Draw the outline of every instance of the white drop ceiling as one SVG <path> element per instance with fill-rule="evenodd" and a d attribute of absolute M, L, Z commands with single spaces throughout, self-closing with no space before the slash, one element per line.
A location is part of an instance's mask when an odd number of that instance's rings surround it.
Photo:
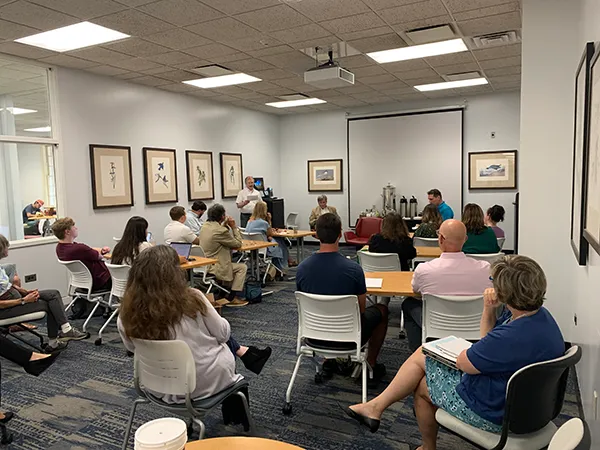
<path fill-rule="evenodd" d="M 276 114 L 331 110 L 420 99 L 518 89 L 520 85 L 521 59 L 521 43 L 476 49 L 471 37 L 497 32 L 514 31 L 521 35 L 521 4 L 516 0 L 157 0 L 0 0 L 0 52 L 56 65 L 83 70 L 161 89 Z M 363 53 L 405 46 L 412 43 L 406 32 L 417 28 L 449 24 L 457 36 L 464 37 L 470 51 L 460 53 L 379 65 Z M 85 20 L 131 35 L 127 40 L 63 53 L 58 53 L 13 42 L 15 39 L 79 22 Z M 326 46 L 343 41 L 362 54 L 340 58 L 339 63 L 356 75 L 356 85 L 338 89 L 320 90 L 303 82 L 303 72 L 315 64 L 314 60 L 300 50 L 316 46 Z M 217 64 L 261 78 L 262 82 L 216 89 L 200 89 L 180 82 L 199 77 L 190 69 L 209 64 Z M 442 76 L 477 70 L 490 81 L 489 85 L 439 92 L 419 93 L 412 86 L 445 81 Z M 281 96 L 301 93 L 327 100 L 326 104 L 280 110 L 265 105 Z M 39 93 L 39 87 L 30 86 L 19 94 L 32 104 Z M 0 96 L 8 83 L 16 83 L 0 77 Z M 25 83 L 37 83 L 29 79 Z"/>

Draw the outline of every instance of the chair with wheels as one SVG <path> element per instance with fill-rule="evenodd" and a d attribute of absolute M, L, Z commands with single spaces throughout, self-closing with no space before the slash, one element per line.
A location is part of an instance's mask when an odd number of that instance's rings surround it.
<path fill-rule="evenodd" d="M 210 266 L 202 266 L 204 267 L 194 268 L 193 271 L 193 277 L 201 278 L 201 283 L 205 286 L 207 286 L 206 294 L 209 294 L 213 288 L 220 290 L 226 294 L 230 294 L 230 291 L 219 285 L 216 279 L 215 275 L 209 273 Z M 203 249 L 200 245 L 193 245 L 191 251 L 191 256 L 203 258 L 207 257 Z"/>
<path fill-rule="evenodd" d="M 44 352 L 47 342 L 45 342 L 44 336 L 33 330 L 23 325 L 25 323 L 44 319 L 47 313 L 44 311 L 37 311 L 39 312 L 34 312 L 0 320 L 0 332 L 8 336 L 10 336 L 33 348 L 38 352 Z M 30 333 L 37 337 L 40 342 L 39 346 L 36 346 L 24 339 L 17 334 L 10 331 L 10 327 L 14 325 L 18 326 L 21 331 L 25 331 Z"/>
<path fill-rule="evenodd" d="M 274 265 L 271 258 L 267 254 L 267 248 L 263 248 L 258 250 L 258 261 L 259 267 L 264 267 L 264 275 L 262 281 L 263 287 L 266 283 L 266 279 L 269 271 L 271 267 L 275 268 L 278 274 L 279 273 L 282 277 L 284 274 L 278 267 Z M 248 240 L 263 242 L 268 242 L 268 238 L 262 233 L 258 232 L 253 232 L 249 233 L 245 232 L 241 232 L 243 239 Z"/>
<path fill-rule="evenodd" d="M 483 296 L 447 296 L 424 294 L 423 301 L 422 342 L 424 343 L 430 340 L 443 338 L 449 336 L 453 336 L 472 341 L 477 341 L 481 338 L 480 329 L 481 318 L 483 311 Z"/>
<path fill-rule="evenodd" d="M 372 369 L 367 362 L 367 344 L 361 346 L 361 328 L 360 311 L 357 296 L 353 295 L 337 296 L 318 295 L 306 293 L 295 291 L 298 309 L 298 331 L 296 352 L 298 356 L 286 394 L 283 412 L 286 416 L 292 413 L 291 396 L 292 389 L 304 356 L 312 357 L 316 368 L 315 381 L 318 385 L 322 380 L 316 355 L 327 358 L 348 357 L 353 361 L 362 365 L 362 403 L 367 401 L 367 372 L 372 378 Z"/>
<path fill-rule="evenodd" d="M 371 236 L 381 232 L 382 223 L 383 219 L 376 217 L 360 217 L 356 225 L 355 231 L 345 231 L 344 236 L 345 242 L 349 244 L 361 247 L 367 244 Z"/>
<path fill-rule="evenodd" d="M 572 346 L 559 358 L 529 365 L 514 373 L 508 381 L 504 416 L 501 433 L 497 434 L 484 431 L 464 423 L 440 408 L 436 413 L 436 421 L 444 428 L 483 449 L 496 450 L 506 449 L 515 450 L 538 450 L 548 447 L 558 428 L 552 421 L 561 411 L 564 399 L 569 369 L 577 364 L 581 358 L 581 349 L 577 346 Z M 562 450 L 566 447 L 555 447 Z"/>
<path fill-rule="evenodd" d="M 100 329 L 95 344 L 98 346 L 102 344 L 102 334 L 105 329 L 118 313 L 119 312 L 120 302 L 124 296 L 128 278 L 130 266 L 126 265 L 121 265 L 105 264 L 111 274 L 112 282 L 112 286 L 107 306 L 112 313 Z"/>
<path fill-rule="evenodd" d="M 561 426 L 553 437 L 548 447 L 548 450 L 591 450 L 591 436 L 589 428 L 587 424 L 584 420 L 577 418 L 572 418 Z"/>
<path fill-rule="evenodd" d="M 251 436 L 256 434 L 254 422 L 249 409 L 248 399 L 242 391 L 248 388 L 248 382 L 243 379 L 213 396 L 202 399 L 192 399 L 191 395 L 196 388 L 196 368 L 190 348 L 185 342 L 178 340 L 168 340 L 162 341 L 134 339 L 134 386 L 140 398 L 134 400 L 126 428 L 122 449 L 126 450 L 136 409 L 138 405 L 143 403 L 156 405 L 171 413 L 188 417 L 200 427 L 200 439 L 204 439 L 205 427 L 202 419 L 216 407 L 220 405 L 229 397 L 236 395 L 240 396 L 248 421 L 249 429 Z M 167 395 L 174 395 L 185 396 L 185 403 L 165 403 L 160 397 Z M 190 425 L 188 432 L 192 431 Z"/>
<path fill-rule="evenodd" d="M 88 324 L 98 307 L 102 304 L 108 307 L 108 303 L 103 298 L 111 293 L 109 290 L 99 291 L 93 291 L 93 279 L 89 270 L 80 260 L 68 261 L 61 261 L 59 258 L 58 262 L 62 265 L 65 266 L 69 274 L 69 285 L 67 295 L 71 296 L 72 300 L 65 309 L 66 312 L 70 309 L 77 299 L 82 298 L 92 303 L 96 303 L 94 307 L 84 323 L 82 329 L 85 333 Z"/>
<path fill-rule="evenodd" d="M 498 252 L 500 253 L 482 254 L 466 254 L 466 256 L 477 260 L 486 261 L 492 264 L 506 255 L 502 252 Z"/>

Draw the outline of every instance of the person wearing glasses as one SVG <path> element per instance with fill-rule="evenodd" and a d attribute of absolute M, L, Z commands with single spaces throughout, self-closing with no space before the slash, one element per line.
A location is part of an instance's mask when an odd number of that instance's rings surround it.
<path fill-rule="evenodd" d="M 465 255 L 462 250 L 464 244 L 467 240 L 467 233 L 465 225 L 461 221 L 450 219 L 443 222 L 438 232 L 438 240 L 442 253 L 440 257 L 418 265 L 414 272 L 412 284 L 413 292 L 420 294 L 445 295 L 462 295 L 466 296 L 483 295 L 484 290 L 491 287 L 490 274 L 490 266 L 488 262 L 476 260 Z M 402 310 L 404 315 L 406 331 L 410 350 L 414 351 L 421 345 L 422 337 L 422 299 L 409 297 L 402 304 Z"/>

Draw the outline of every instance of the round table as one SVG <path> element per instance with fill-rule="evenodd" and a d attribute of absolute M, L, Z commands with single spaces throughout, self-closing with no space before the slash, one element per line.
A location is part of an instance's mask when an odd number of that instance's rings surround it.
<path fill-rule="evenodd" d="M 260 438 L 246 437 L 223 437 L 219 438 L 211 438 L 187 443 L 184 450 L 221 450 L 225 449 L 230 450 L 301 450 L 303 449 L 294 445 L 283 442 Z"/>

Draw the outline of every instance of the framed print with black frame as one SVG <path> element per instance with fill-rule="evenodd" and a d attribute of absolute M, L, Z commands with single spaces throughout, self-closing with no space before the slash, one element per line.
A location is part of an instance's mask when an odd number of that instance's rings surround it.
<path fill-rule="evenodd" d="M 214 180 L 212 152 L 197 151 L 191 150 L 186 150 L 186 164 L 188 201 L 205 200 L 214 200 Z"/>
<path fill-rule="evenodd" d="M 232 153 L 220 153 L 221 184 L 222 190 L 222 198 L 235 198 L 244 187 L 243 182 L 243 175 L 242 154 Z"/>
<path fill-rule="evenodd" d="M 343 192 L 343 159 L 335 159 L 333 160 L 307 160 L 308 184 L 308 192 Z"/>
<path fill-rule="evenodd" d="M 146 204 L 173 203 L 178 202 L 177 170 L 176 161 L 176 150 L 170 149 L 144 147 L 143 152 Z"/>
<path fill-rule="evenodd" d="M 133 187 L 131 157 L 131 148 L 126 146 L 115 146 L 109 145 L 89 144 L 92 188 L 93 209 L 100 209 L 118 207 L 129 207 L 134 205 Z"/>
<path fill-rule="evenodd" d="M 600 52 L 596 52 L 593 57 L 590 63 L 589 79 L 590 83 L 589 106 L 589 131 L 587 137 L 587 142 L 584 142 L 584 150 L 587 146 L 587 154 L 584 159 L 584 166 L 583 175 L 585 178 L 585 188 L 583 192 L 584 216 L 584 227 L 583 234 L 585 239 L 594 249 L 600 255 L 600 122 L 600 64 L 597 63 L 600 56 Z"/>
<path fill-rule="evenodd" d="M 572 182 L 570 242 L 579 265 L 586 265 L 589 248 L 588 242 L 583 233 L 586 213 L 585 192 L 587 183 L 586 176 L 586 166 L 589 143 L 589 114 L 591 86 L 590 81 L 590 74 L 591 62 L 594 51 L 594 46 L 593 42 L 588 42 L 578 65 L 575 78 L 575 94 L 574 117 Z"/>

